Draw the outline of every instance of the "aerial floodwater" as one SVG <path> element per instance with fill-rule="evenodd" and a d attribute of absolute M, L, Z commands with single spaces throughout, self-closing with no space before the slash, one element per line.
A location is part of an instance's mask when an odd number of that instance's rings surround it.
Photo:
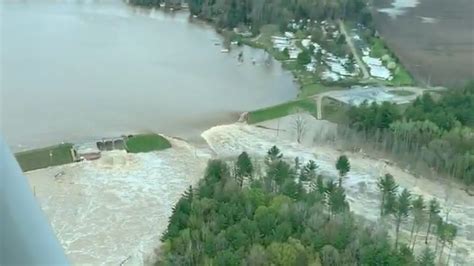
<path fill-rule="evenodd" d="M 474 0 L 375 0 L 375 18 L 376 26 L 390 47 L 399 57 L 402 62 L 421 84 L 426 85 L 461 86 L 467 81 L 474 78 L 474 20 L 472 16 L 474 11 Z"/>
<path fill-rule="evenodd" d="M 191 21 L 187 12 L 167 13 L 157 10 L 147 10 L 131 7 L 122 1 L 36 1 L 1 1 L 1 12 L 1 132 L 15 151 L 63 142 L 77 142 L 138 132 L 155 132 L 186 138 L 198 137 L 200 132 L 212 126 L 237 120 L 238 113 L 286 101 L 296 96 L 297 88 L 290 73 L 283 70 L 278 62 L 272 60 L 264 51 L 233 46 L 230 53 L 223 52 L 219 35 L 210 26 Z M 244 62 L 239 64 L 237 56 L 243 50 Z"/>

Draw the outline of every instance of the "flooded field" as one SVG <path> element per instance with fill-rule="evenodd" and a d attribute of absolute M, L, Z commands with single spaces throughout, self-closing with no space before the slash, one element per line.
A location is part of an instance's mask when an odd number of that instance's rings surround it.
<path fill-rule="evenodd" d="M 474 0 L 453 0 L 449 1 L 441 0 L 374 0 L 375 8 L 374 12 L 377 28 L 390 47 L 400 58 L 409 70 L 421 84 L 452 86 L 462 85 L 466 80 L 474 79 L 474 20 L 472 16 L 474 9 Z"/>
<path fill-rule="evenodd" d="M 202 133 L 207 145 L 197 145 L 170 138 L 173 148 L 158 152 L 135 154 L 128 154 L 122 151 L 104 152 L 99 160 L 41 169 L 27 173 L 30 184 L 43 210 L 47 215 L 58 238 L 64 247 L 66 254 L 73 264 L 117 265 L 124 261 L 126 265 L 140 265 L 152 262 L 160 245 L 160 237 L 166 228 L 172 207 L 186 189 L 197 182 L 202 177 L 207 161 L 211 158 L 233 158 L 245 150 L 254 158 L 256 171 L 264 175 L 263 159 L 269 147 L 276 145 L 282 150 L 285 159 L 292 160 L 298 156 L 301 161 L 315 160 L 319 167 L 318 171 L 327 177 L 336 179 L 338 175 L 334 165 L 341 152 L 333 145 L 319 144 L 335 135 L 337 125 L 302 113 L 301 118 L 306 122 L 305 133 L 300 144 L 296 142 L 295 115 L 264 122 L 257 126 L 238 123 L 213 127 Z M 455 183 L 414 176 L 381 158 L 371 158 L 362 153 L 349 153 L 351 171 L 343 182 L 352 211 L 370 221 L 379 222 L 380 195 L 376 184 L 379 177 L 387 173 L 392 174 L 399 185 L 418 195 L 423 195 L 427 200 L 435 197 L 441 202 L 444 217 L 449 211 L 449 221 L 458 227 L 458 232 L 451 255 L 451 264 L 464 265 L 474 259 L 474 200 Z M 409 237 L 410 221 L 402 226 L 402 239 Z M 393 233 L 391 219 L 385 223 L 389 232 Z M 424 246 L 422 232 L 416 244 Z M 435 241 L 430 243 L 434 249 Z"/>
<path fill-rule="evenodd" d="M 222 39 L 211 26 L 190 22 L 188 12 L 166 13 L 159 10 L 146 10 L 130 7 L 122 0 L 94 1 L 0 1 L 1 48 L 0 55 L 0 130 L 14 151 L 60 143 L 92 140 L 104 137 L 114 137 L 124 134 L 152 131 L 185 138 L 198 137 L 200 132 L 213 125 L 237 121 L 238 113 L 286 101 L 296 96 L 297 88 L 290 73 L 283 70 L 277 61 L 265 64 L 268 57 L 264 51 L 247 47 L 241 48 L 234 47 L 230 53 L 222 53 Z M 239 64 L 237 57 L 242 48 L 245 62 Z"/>
<path fill-rule="evenodd" d="M 470 265 L 474 258 L 474 199 L 462 190 L 462 187 L 452 182 L 445 183 L 438 180 L 416 177 L 395 165 L 389 165 L 381 158 L 371 158 L 361 153 L 346 153 L 350 159 L 351 169 L 343 183 L 351 209 L 355 214 L 374 222 L 379 221 L 380 194 L 377 185 L 378 178 L 387 173 L 392 174 L 401 188 L 407 188 L 415 195 L 423 195 L 425 199 L 437 198 L 441 205 L 443 218 L 449 211 L 449 221 L 458 227 L 458 232 L 451 255 L 451 264 L 458 265 Z M 271 121 L 267 121 L 261 124 L 265 128 L 241 124 L 226 125 L 214 127 L 204 132 L 203 136 L 216 154 L 222 157 L 236 157 L 241 151 L 246 151 L 255 158 L 264 158 L 267 150 L 274 145 L 278 146 L 287 160 L 292 161 L 295 157 L 299 157 L 301 163 L 313 159 L 319 167 L 318 171 L 328 177 L 337 179 L 338 173 L 335 167 L 336 159 L 342 154 L 332 145 L 317 144 L 312 140 L 333 134 L 334 124 L 307 115 L 304 119 L 307 131 L 301 143 L 296 143 L 295 117 L 289 116 Z M 402 228 L 403 234 L 401 239 L 409 237 L 411 222 L 406 222 Z M 388 233 L 394 233 L 392 220 L 388 218 L 387 225 Z M 424 239 L 419 237 L 416 244 L 424 248 Z M 435 241 L 430 241 L 430 247 L 434 249 Z"/>
<path fill-rule="evenodd" d="M 160 237 L 165 230 L 174 205 L 186 189 L 198 181 L 203 172 L 210 155 L 206 150 L 199 151 L 182 141 L 171 140 L 174 148 L 155 153 L 129 154 L 122 151 L 102 152 L 102 158 L 96 161 L 90 161 L 38 170 L 27 173 L 32 190 L 43 210 L 48 217 L 57 236 L 63 247 L 68 258 L 73 265 L 135 265 L 148 265 L 154 262 L 155 251 L 160 245 Z"/>

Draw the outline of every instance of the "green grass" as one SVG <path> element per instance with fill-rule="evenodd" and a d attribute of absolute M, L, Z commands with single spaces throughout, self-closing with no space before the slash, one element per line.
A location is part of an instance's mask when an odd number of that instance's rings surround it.
<path fill-rule="evenodd" d="M 312 99 L 307 98 L 293 101 L 292 101 L 277 105 L 261 109 L 249 112 L 248 117 L 248 124 L 254 124 L 260 122 L 274 119 L 288 115 L 294 112 L 298 109 L 303 110 L 315 115 L 317 111 L 315 101 Z"/>
<path fill-rule="evenodd" d="M 402 66 L 400 64 L 394 72 L 393 78 L 391 81 L 392 84 L 396 86 L 408 85 L 412 85 L 414 84 L 414 80 L 413 79 L 406 69 Z"/>
<path fill-rule="evenodd" d="M 393 79 L 388 83 L 391 85 L 398 86 L 409 85 L 413 85 L 414 81 L 412 77 L 402 64 L 396 62 L 397 66 L 396 71 L 391 71 L 393 74 Z M 382 39 L 374 37 L 370 39 L 371 45 L 371 56 L 381 58 L 385 55 L 389 55 L 393 59 L 395 56 L 387 47 Z"/>
<path fill-rule="evenodd" d="M 299 98 L 303 98 L 317 94 L 323 92 L 327 91 L 332 89 L 333 88 L 329 88 L 319 83 L 311 83 L 313 84 L 304 85 L 302 86 L 298 95 Z"/>
<path fill-rule="evenodd" d="M 292 71 L 292 72 L 297 71 L 302 69 L 301 65 L 295 60 L 285 60 L 287 61 L 283 61 L 282 64 L 283 68 L 287 70 Z"/>
<path fill-rule="evenodd" d="M 382 39 L 374 37 L 374 38 L 371 39 L 371 52 L 370 54 L 371 56 L 380 58 L 387 54 L 390 54 L 390 52 L 386 47 Z"/>
<path fill-rule="evenodd" d="M 163 150 L 172 147 L 169 141 L 163 137 L 159 135 L 155 134 L 145 134 L 141 135 L 136 135 L 126 140 L 126 146 L 127 152 L 132 153 L 150 152 L 153 151 Z"/>
<path fill-rule="evenodd" d="M 29 171 L 43 168 L 71 163 L 74 161 L 71 154 L 72 144 L 62 144 L 54 146 L 38 149 L 16 153 L 15 156 L 20 166 L 23 171 Z"/>

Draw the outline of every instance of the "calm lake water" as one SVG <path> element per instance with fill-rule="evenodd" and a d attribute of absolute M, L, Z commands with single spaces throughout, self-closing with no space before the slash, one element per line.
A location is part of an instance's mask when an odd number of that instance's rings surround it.
<path fill-rule="evenodd" d="M 209 26 L 190 21 L 186 12 L 172 14 L 129 7 L 121 1 L 36 1 L 2 1 L 1 7 L 1 130 L 3 135 L 14 150 L 43 146 L 64 141 L 80 141 L 131 133 L 152 131 L 185 138 L 196 138 L 201 131 L 215 125 L 236 121 L 238 113 L 286 101 L 296 96 L 297 88 L 290 73 L 283 70 L 278 62 L 265 63 L 268 57 L 263 51 L 248 48 L 235 48 L 229 54 L 221 52 L 222 47 L 214 44 L 222 41 L 218 34 Z M 240 65 L 237 59 L 240 49 L 244 52 L 244 63 Z"/>

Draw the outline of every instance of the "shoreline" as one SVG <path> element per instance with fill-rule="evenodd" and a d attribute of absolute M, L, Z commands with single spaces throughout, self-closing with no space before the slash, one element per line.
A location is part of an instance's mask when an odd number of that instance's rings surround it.
<path fill-rule="evenodd" d="M 283 70 L 293 77 L 293 82 L 297 84 L 298 90 L 296 97 L 279 104 L 284 104 L 295 101 L 316 96 L 321 93 L 343 89 L 347 89 L 355 85 L 369 84 L 378 85 L 383 84 L 383 81 L 375 80 L 372 82 L 364 82 L 364 78 L 360 78 L 331 83 L 326 83 L 321 80 L 307 84 L 306 85 L 301 77 L 307 74 L 299 74 L 297 70 L 293 69 L 286 64 L 287 60 L 283 60 L 270 51 L 266 46 L 258 45 L 258 38 L 262 35 L 261 35 L 241 39 L 243 45 L 256 49 L 264 51 L 272 57 L 272 59 L 280 63 Z M 235 39 L 236 33 L 227 29 L 223 29 L 218 27 L 211 21 L 192 15 L 189 11 L 189 9 L 183 9 L 173 10 L 162 8 L 153 8 L 151 9 L 168 14 L 173 14 L 175 13 L 187 15 L 189 23 L 204 25 L 214 31 L 223 39 L 221 45 L 224 45 L 227 41 L 225 40 L 231 41 Z M 10 145 L 10 149 L 16 154 L 22 152 L 33 152 L 52 146 L 59 145 L 56 143 L 50 143 L 46 145 L 24 149 L 20 143 L 14 147 Z M 72 142 L 77 144 L 97 141 L 102 138 L 87 138 L 85 139 L 81 139 Z M 315 92 L 305 93 L 304 88 L 306 86 L 316 86 L 317 88 Z M 254 111 L 273 107 L 273 105 L 269 105 L 255 110 L 242 110 L 241 113 Z M 141 6 L 131 5 L 133 7 L 141 10 L 150 11 L 150 8 Z M 209 126 L 219 125 L 220 124 L 217 120 Z M 189 139 L 199 139 L 199 133 L 197 133 L 196 137 L 192 137 Z M 69 143 L 72 141 L 63 141 L 59 143 Z M 141 132 L 132 132 L 136 134 Z M 232 122 L 231 120 L 224 123 Z M 201 129 L 206 131 L 206 128 Z M 166 134 L 172 137 L 174 136 Z"/>

